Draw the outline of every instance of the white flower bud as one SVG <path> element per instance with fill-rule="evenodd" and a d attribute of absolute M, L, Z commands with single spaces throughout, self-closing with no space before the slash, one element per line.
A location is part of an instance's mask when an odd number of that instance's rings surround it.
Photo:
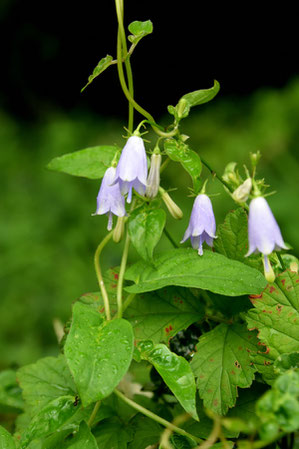
<path fill-rule="evenodd" d="M 147 179 L 147 184 L 145 193 L 147 197 L 152 198 L 156 197 L 157 194 L 159 189 L 160 181 L 160 174 L 161 156 L 162 155 L 153 153 L 151 159 L 151 163 L 149 175 Z"/>
<path fill-rule="evenodd" d="M 177 204 L 173 201 L 169 195 L 165 190 L 160 188 L 162 199 L 171 215 L 176 219 L 180 219 L 183 217 L 183 213 L 182 211 Z"/>
<path fill-rule="evenodd" d="M 232 194 L 232 198 L 235 199 L 233 200 L 239 203 L 243 203 L 247 201 L 249 195 L 252 188 L 252 182 L 251 178 L 247 178 Z"/>

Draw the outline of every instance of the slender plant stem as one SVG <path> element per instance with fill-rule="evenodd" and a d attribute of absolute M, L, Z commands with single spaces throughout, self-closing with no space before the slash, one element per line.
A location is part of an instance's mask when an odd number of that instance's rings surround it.
<path fill-rule="evenodd" d="M 113 231 L 111 231 L 111 232 L 107 234 L 103 240 L 101 241 L 96 250 L 94 257 L 94 261 L 95 269 L 99 285 L 103 299 L 106 317 L 107 321 L 111 319 L 109 300 L 109 299 L 102 275 L 101 270 L 99 258 L 103 249 L 112 237 L 113 233 Z"/>
<path fill-rule="evenodd" d="M 88 425 L 90 429 L 92 425 L 96 416 L 98 410 L 101 404 L 101 401 L 97 401 L 90 416 L 87 425 L 88 423 Z"/>
<path fill-rule="evenodd" d="M 164 228 L 163 231 L 165 235 L 171 243 L 175 248 L 179 248 L 179 246 L 175 241 L 166 228 Z"/>
<path fill-rule="evenodd" d="M 168 421 L 155 414 L 149 410 L 143 407 L 137 403 L 132 400 L 128 398 L 118 390 L 116 389 L 115 388 L 114 392 L 116 395 L 126 403 L 136 410 L 141 413 L 165 427 L 171 429 L 172 431 L 184 436 L 188 437 L 199 443 L 203 443 L 203 440 L 190 434 L 183 429 L 180 428 Z"/>
<path fill-rule="evenodd" d="M 216 171 L 212 169 L 210 165 L 206 160 L 201 157 L 201 159 L 202 163 L 206 166 L 213 176 L 217 176 L 216 177 L 232 194 L 233 192 L 233 188 L 225 181 L 222 178 Z"/>
<path fill-rule="evenodd" d="M 117 306 L 118 308 L 117 317 L 121 319 L 123 311 L 122 304 L 122 297 L 123 285 L 124 275 L 126 268 L 129 247 L 130 243 L 130 238 L 127 230 L 126 235 L 125 242 L 122 256 L 119 274 L 119 277 L 117 287 Z"/>
<path fill-rule="evenodd" d="M 194 449 L 209 449 L 217 440 L 221 431 L 221 422 L 219 418 L 215 418 L 217 419 L 214 419 L 214 423 L 213 428 L 210 434 L 206 440 L 204 441 L 198 446 Z"/>
<path fill-rule="evenodd" d="M 280 252 L 276 252 L 277 257 L 283 270 L 284 270 L 285 272 L 286 268 L 285 264 L 280 254 L 278 253 Z"/>
<path fill-rule="evenodd" d="M 136 295 L 135 293 L 132 293 L 129 295 L 128 296 L 123 304 L 122 311 L 124 312 L 134 299 Z"/>

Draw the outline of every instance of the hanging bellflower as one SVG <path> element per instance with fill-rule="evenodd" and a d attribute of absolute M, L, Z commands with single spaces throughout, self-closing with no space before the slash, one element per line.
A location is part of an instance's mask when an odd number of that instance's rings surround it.
<path fill-rule="evenodd" d="M 202 256 L 203 252 L 202 245 L 204 241 L 211 247 L 213 246 L 213 239 L 216 238 L 215 231 L 216 233 L 216 224 L 212 204 L 209 197 L 205 193 L 197 195 L 195 199 L 192 210 L 188 227 L 181 242 L 182 243 L 186 241 L 189 237 L 191 239 L 191 243 L 193 248 L 198 250 L 198 254 Z"/>
<path fill-rule="evenodd" d="M 128 192 L 127 202 L 130 203 L 132 199 L 132 188 L 141 195 L 145 194 L 147 182 L 147 159 L 143 139 L 137 135 L 133 135 L 128 138 L 127 142 L 122 151 L 116 170 L 116 175 L 114 183 L 118 183 L 122 194 L 124 195 Z"/>
<path fill-rule="evenodd" d="M 121 193 L 120 189 L 119 184 L 111 184 L 114 182 L 116 173 L 116 168 L 112 166 L 106 170 L 103 178 L 99 192 L 97 198 L 97 209 L 94 215 L 108 214 L 108 224 L 107 228 L 109 231 L 112 229 L 113 219 L 113 214 L 119 217 L 122 217 L 126 215 L 125 204 L 124 198 Z"/>
<path fill-rule="evenodd" d="M 245 257 L 249 256 L 253 253 L 258 251 L 264 255 L 264 259 L 265 277 L 269 282 L 273 282 L 275 278 L 272 268 L 268 259 L 268 255 L 274 250 L 287 249 L 282 237 L 280 229 L 270 208 L 265 198 L 260 196 L 251 200 L 249 208 L 248 229 L 249 249 Z"/>
<path fill-rule="evenodd" d="M 160 182 L 160 174 L 161 158 L 161 154 L 159 154 L 153 153 L 151 159 L 151 164 L 149 173 L 147 181 L 146 194 L 146 196 L 152 199 L 157 196 L 159 188 Z"/>

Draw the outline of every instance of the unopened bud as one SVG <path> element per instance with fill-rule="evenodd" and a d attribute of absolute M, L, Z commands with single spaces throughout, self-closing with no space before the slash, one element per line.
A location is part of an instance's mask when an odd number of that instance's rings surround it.
<path fill-rule="evenodd" d="M 261 155 L 260 151 L 255 152 L 257 153 L 250 153 L 250 159 L 252 166 L 252 167 L 256 167 L 261 157 Z"/>
<path fill-rule="evenodd" d="M 235 199 L 233 200 L 239 203 L 243 203 L 247 201 L 249 195 L 252 188 L 252 182 L 251 178 L 247 178 L 232 194 L 232 198 Z"/>
<path fill-rule="evenodd" d="M 180 120 L 181 119 L 187 116 L 189 112 L 190 108 L 190 107 L 187 101 L 183 98 L 181 99 L 180 99 L 178 104 L 177 107 L 177 116 Z"/>
<path fill-rule="evenodd" d="M 164 189 L 160 188 L 161 195 L 164 202 L 168 210 L 172 216 L 176 219 L 180 219 L 183 217 L 183 213 L 182 211 L 177 204 L 173 201 L 169 195 Z"/>
<path fill-rule="evenodd" d="M 266 279 L 269 283 L 273 283 L 275 280 L 275 274 L 272 267 L 270 262 L 267 256 L 265 254 L 263 258 L 264 271 L 264 275 Z"/>
<path fill-rule="evenodd" d="M 154 198 L 157 194 L 159 189 L 160 181 L 160 172 L 161 158 L 161 154 L 157 154 L 153 153 L 151 158 L 151 162 L 150 171 L 147 179 L 147 183 L 145 195 L 150 198 Z"/>
<path fill-rule="evenodd" d="M 120 242 L 123 237 L 124 233 L 124 231 L 125 217 L 118 217 L 116 225 L 113 231 L 113 241 L 116 243 Z"/>

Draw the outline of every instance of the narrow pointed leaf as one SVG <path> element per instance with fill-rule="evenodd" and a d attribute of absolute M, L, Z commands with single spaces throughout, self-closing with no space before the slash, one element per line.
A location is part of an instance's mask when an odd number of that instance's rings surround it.
<path fill-rule="evenodd" d="M 150 342 L 145 342 L 145 344 L 141 342 L 139 347 L 141 350 L 141 357 L 152 364 L 161 376 L 166 384 L 176 397 L 182 406 L 194 419 L 198 419 L 196 408 L 196 388 L 194 376 L 189 364 L 186 359 L 170 351 L 165 345 L 161 344 L 151 345 Z"/>
<path fill-rule="evenodd" d="M 140 293 L 155 290 L 170 285 L 175 285 L 185 287 L 199 288 L 222 294 L 229 296 L 237 296 L 247 294 L 259 294 L 266 285 L 266 281 L 264 277 L 260 272 L 237 261 L 231 260 L 219 254 L 209 251 L 205 251 L 203 256 L 199 256 L 196 251 L 190 248 L 183 249 L 175 249 L 165 253 L 154 260 L 154 266 L 143 262 L 139 262 L 130 267 L 126 272 L 125 278 L 135 282 L 135 284 L 124 289 L 131 293 Z"/>
<path fill-rule="evenodd" d="M 191 107 L 203 104 L 210 101 L 216 96 L 220 89 L 220 85 L 218 81 L 214 79 L 214 84 L 212 88 L 206 89 L 197 90 L 184 95 L 181 99 L 184 99 L 190 106 Z"/>
<path fill-rule="evenodd" d="M 71 328 L 64 348 L 67 361 L 84 407 L 91 403 L 102 399 L 110 395 L 127 371 L 131 362 L 133 353 L 133 332 L 131 324 L 127 321 L 123 319 L 116 319 L 105 322 L 99 311 L 87 305 L 80 302 L 76 302 L 73 307 L 73 319 Z"/>
<path fill-rule="evenodd" d="M 88 82 L 81 90 L 82 93 L 88 85 L 98 76 L 105 70 L 113 63 L 113 57 L 109 55 L 106 55 L 106 57 L 102 58 L 94 69 L 92 74 L 88 77 Z"/>
<path fill-rule="evenodd" d="M 104 176 L 105 172 L 110 166 L 113 159 L 118 149 L 116 146 L 100 146 L 92 147 L 66 154 L 62 156 L 56 157 L 49 162 L 47 168 L 51 170 L 61 172 L 75 176 L 83 177 L 91 179 L 100 179 Z"/>
<path fill-rule="evenodd" d="M 246 388 L 250 386 L 254 378 L 255 367 L 251 365 L 250 352 L 257 352 L 257 341 L 255 335 L 247 330 L 245 325 L 239 324 L 228 325 L 226 324 L 220 324 L 216 328 L 200 337 L 196 348 L 196 352 L 191 363 L 191 367 L 197 379 L 197 384 L 200 396 L 204 402 L 204 406 L 218 414 L 225 415 L 229 408 L 234 406 L 238 395 L 237 391 L 237 387 Z"/>

